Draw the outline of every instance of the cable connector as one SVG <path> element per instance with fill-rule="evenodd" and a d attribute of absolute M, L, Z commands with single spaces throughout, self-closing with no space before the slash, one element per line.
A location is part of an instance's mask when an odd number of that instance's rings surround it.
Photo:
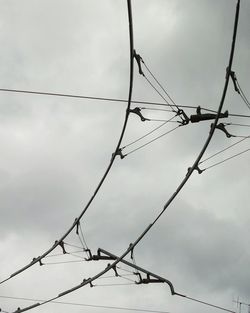
<path fill-rule="evenodd" d="M 200 106 L 198 106 L 196 112 L 198 113 L 190 116 L 190 122 L 192 123 L 196 123 L 201 121 L 215 119 L 217 115 L 212 113 L 205 113 L 203 114 L 202 115 Z M 219 118 L 227 118 L 229 116 L 228 111 L 223 112 L 225 113 L 220 113 Z"/>
<path fill-rule="evenodd" d="M 116 265 L 115 265 L 111 267 L 114 271 L 116 277 L 117 277 L 121 276 L 118 274 Z M 111 266 L 111 265 L 109 262 L 107 265 L 107 268 Z"/>
<path fill-rule="evenodd" d="M 145 76 L 142 70 L 141 63 L 142 61 L 143 63 L 143 60 L 140 55 L 136 53 L 136 50 L 134 50 L 134 57 L 138 65 L 139 73 L 141 75 Z"/>
<path fill-rule="evenodd" d="M 84 250 L 86 251 L 88 250 L 90 251 L 88 251 L 90 255 L 88 259 L 84 259 L 87 261 L 92 261 L 107 260 L 115 260 L 115 258 L 109 257 L 111 256 L 101 255 L 101 253 L 100 249 L 97 250 L 97 254 L 96 255 L 92 255 L 91 251 L 89 249 Z"/>
<path fill-rule="evenodd" d="M 189 119 L 185 112 L 183 111 L 185 110 L 179 109 L 178 108 L 177 114 L 176 112 L 177 116 L 180 116 L 182 120 L 182 122 L 179 122 L 183 125 L 187 125 L 189 123 Z"/>

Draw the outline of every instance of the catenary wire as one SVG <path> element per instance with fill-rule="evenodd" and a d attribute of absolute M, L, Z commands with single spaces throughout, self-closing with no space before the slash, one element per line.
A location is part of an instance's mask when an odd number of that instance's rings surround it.
<path fill-rule="evenodd" d="M 249 151 L 250 151 L 250 148 L 249 148 L 245 150 L 233 155 L 234 156 L 231 156 L 221 161 L 211 165 L 212 166 L 209 166 L 203 169 L 203 171 L 210 169 L 223 163 L 225 163 L 225 162 L 230 160 Z"/>
<path fill-rule="evenodd" d="M 0 92 L 21 93 L 25 94 L 29 94 L 45 96 L 52 96 L 59 97 L 74 98 L 81 99 L 94 100 L 101 101 L 114 102 L 127 103 L 128 101 L 124 99 L 117 98 L 99 97 L 80 95 L 69 94 L 61 93 L 48 92 L 29 90 L 16 89 L 4 88 L 0 88 Z M 166 103 L 155 102 L 149 101 L 135 100 L 131 100 L 131 103 L 135 104 L 139 104 L 159 106 L 165 106 L 170 107 L 170 105 Z M 233 113 L 229 113 L 229 116 L 248 118 L 250 118 L 250 115 L 239 114 Z M 179 109 L 180 108 L 193 109 L 197 109 L 197 106 L 183 105 L 178 104 Z M 206 107 L 201 107 L 201 110 L 213 113 L 216 113 L 216 111 L 212 109 L 204 108 Z"/>
<path fill-rule="evenodd" d="M 105 269 L 86 280 L 68 290 L 62 292 L 53 298 L 51 298 L 41 303 L 36 304 L 35 307 L 41 306 L 73 292 L 91 283 L 100 277 L 105 274 L 113 268 L 135 248 L 138 244 L 155 224 L 162 215 L 180 192 L 189 179 L 192 174 L 197 167 L 209 144 L 212 138 L 216 128 L 219 118 L 221 112 L 224 104 L 229 82 L 229 76 L 231 71 L 233 60 L 236 40 L 238 24 L 240 7 L 240 0 L 237 0 L 233 31 L 233 35 L 229 59 L 224 86 L 216 117 L 209 132 L 208 136 L 200 152 L 194 162 L 192 166 L 179 185 L 174 193 L 173 193 L 165 204 L 163 208 L 151 224 L 149 224 L 146 228 L 134 242 L 130 244 L 124 253 L 112 263 L 108 265 Z M 131 0 L 127 0 L 128 8 L 129 21 L 130 33 L 132 29 L 132 21 Z M 188 298 L 187 296 L 177 293 L 172 285 L 171 290 L 172 295 L 184 297 L 191 300 L 195 298 Z M 31 309 L 26 307 L 17 311 L 20 313 Z M 202 303 L 206 305 L 206 302 L 202 302 Z M 226 311 L 233 312 L 228 310 Z"/>
<path fill-rule="evenodd" d="M 40 256 L 32 260 L 32 261 L 3 280 L 0 281 L 0 285 L 5 282 L 18 275 L 40 261 L 57 247 L 72 231 L 76 227 L 91 204 L 95 198 L 111 169 L 115 159 L 118 152 L 127 127 L 131 104 L 133 87 L 134 69 L 134 51 L 133 30 L 131 16 L 129 16 L 129 40 L 130 48 L 129 46 L 130 56 L 130 62 L 129 85 L 127 105 L 124 122 L 122 129 L 115 151 L 112 155 L 110 162 L 95 190 L 93 194 L 85 206 L 80 214 L 75 220 L 72 225 L 62 236 L 59 240 L 55 242 L 53 246 L 51 247 Z"/>
<path fill-rule="evenodd" d="M 90 304 L 80 303 L 70 302 L 56 301 L 51 302 L 55 304 L 67 305 L 76 306 L 89 307 L 107 309 L 119 310 L 134 311 L 139 312 L 158 313 L 170 313 L 166 311 L 152 310 L 146 309 L 132 308 L 117 306 L 112 306 L 100 305 Z M 18 300 L 30 301 L 34 302 L 39 301 L 45 301 L 40 299 L 35 299 L 20 297 L 4 296 L 0 295 L 0 298 Z M 7 312 L 2 310 L 1 312 Z"/>
<path fill-rule="evenodd" d="M 221 150 L 214 154 L 199 162 L 199 165 L 218 155 L 229 149 L 234 146 L 235 146 L 242 142 L 248 138 L 250 138 L 250 134 L 249 136 L 245 137 L 242 139 L 236 142 Z"/>

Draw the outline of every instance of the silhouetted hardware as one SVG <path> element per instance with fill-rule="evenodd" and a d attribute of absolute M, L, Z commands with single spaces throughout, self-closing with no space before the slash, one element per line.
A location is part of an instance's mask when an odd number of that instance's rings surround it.
<path fill-rule="evenodd" d="M 101 255 L 101 253 L 100 249 L 97 250 L 97 254 L 96 255 L 92 255 L 91 251 L 89 250 L 91 249 L 88 249 L 84 250 L 89 252 L 89 258 L 84 260 L 89 261 L 90 261 L 94 260 L 92 261 L 107 260 L 113 260 L 116 259 L 110 256 L 105 255 Z"/>
<path fill-rule="evenodd" d="M 129 111 L 130 113 L 134 113 L 140 117 L 141 121 L 143 121 L 143 122 L 148 120 L 150 119 L 145 118 L 141 113 L 141 109 L 139 107 L 135 107 L 137 108 L 131 109 Z"/>
<path fill-rule="evenodd" d="M 118 274 L 116 265 L 115 265 L 111 267 L 114 271 L 115 272 L 115 276 L 118 277 L 119 277 L 119 274 Z M 111 266 L 111 265 L 109 262 L 107 265 L 107 268 Z"/>
<path fill-rule="evenodd" d="M 137 63 L 138 64 L 139 74 L 145 76 L 142 70 L 141 63 L 142 61 L 143 63 L 143 60 L 139 54 L 138 55 L 134 49 L 134 56 Z"/>
<path fill-rule="evenodd" d="M 121 159 L 125 158 L 126 155 L 123 155 L 122 150 L 120 147 L 117 151 L 112 154 L 112 159 L 114 155 L 119 155 Z"/>
<path fill-rule="evenodd" d="M 201 173 L 205 170 L 201 170 L 197 164 L 194 168 L 195 171 L 196 169 L 198 173 L 201 174 L 203 174 Z M 189 167 L 187 171 L 187 174 L 185 175 L 189 175 L 188 174 L 192 168 L 193 167 Z"/>
<path fill-rule="evenodd" d="M 62 248 L 63 254 L 67 254 L 67 251 L 65 249 L 65 245 L 63 241 L 58 242 L 56 239 L 55 244 L 57 244 Z"/>
<path fill-rule="evenodd" d="M 228 138 L 233 137 L 235 137 L 235 135 L 230 134 L 226 129 L 224 124 L 222 123 L 219 124 L 215 126 L 217 127 L 215 128 L 219 129 L 225 133 Z M 211 128 L 212 126 L 214 124 L 211 124 Z"/>
<path fill-rule="evenodd" d="M 240 91 L 237 85 L 237 80 L 236 75 L 234 71 L 230 71 L 230 72 L 229 74 L 232 80 L 234 87 L 235 91 L 240 94 Z M 228 72 L 228 67 L 227 70 Z"/>
<path fill-rule="evenodd" d="M 185 112 L 183 111 L 185 110 L 179 109 L 178 108 L 177 115 L 181 117 L 182 121 L 181 124 L 183 125 L 187 125 L 189 123 L 189 119 Z"/>
<path fill-rule="evenodd" d="M 164 283 L 165 281 L 161 279 L 153 278 L 150 277 L 150 273 L 149 275 L 148 273 L 146 277 L 148 278 L 142 278 L 141 274 L 138 272 L 133 273 L 139 277 L 139 281 L 135 283 L 138 284 L 142 284 L 157 283 Z"/>
<path fill-rule="evenodd" d="M 190 122 L 192 123 L 196 123 L 204 120 L 208 120 L 215 119 L 217 115 L 218 114 L 209 113 L 205 113 L 203 114 L 202 115 L 200 106 L 198 106 L 197 111 L 196 109 L 197 114 L 193 115 L 190 116 Z M 225 111 L 225 113 L 220 113 L 219 118 L 227 118 L 229 116 L 228 111 Z"/>

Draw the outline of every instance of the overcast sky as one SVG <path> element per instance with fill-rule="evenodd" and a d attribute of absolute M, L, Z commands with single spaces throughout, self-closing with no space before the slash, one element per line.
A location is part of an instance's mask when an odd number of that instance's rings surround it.
<path fill-rule="evenodd" d="M 0 280 L 4 279 L 50 247 L 72 224 L 90 198 L 110 161 L 120 135 L 126 110 L 126 103 L 97 101 L 0 92 L 0 214 Z M 0 88 L 23 89 L 101 97 L 127 99 L 129 83 L 129 39 L 126 0 L 70 0 L 0 0 Z M 136 264 L 170 280 L 177 292 L 231 309 L 236 310 L 235 299 L 250 303 L 249 182 L 249 152 L 205 171 L 200 176 L 196 171 L 176 199 L 134 251 Z M 134 47 L 177 104 L 216 109 L 219 104 L 224 84 L 232 37 L 236 0 L 132 0 L 134 28 Z M 98 195 L 83 218 L 81 225 L 88 246 L 94 253 L 100 247 L 120 256 L 154 219 L 185 176 L 207 138 L 211 121 L 184 126 L 122 159 L 117 157 L 109 175 Z M 61 299 L 68 302 L 158 310 L 174 313 L 213 312 L 217 310 L 172 295 L 167 285 L 159 284 L 85 287 Z M 108 263 L 100 261 L 35 266 L 0 286 L 0 296 L 46 299 L 57 295 L 104 269 Z M 237 41 L 233 66 L 242 89 L 249 98 L 250 54 L 250 4 L 248 0 L 242 0 Z M 138 116 L 130 114 L 122 147 L 160 125 L 159 122 L 141 122 Z M 164 102 L 139 73 L 135 63 L 133 100 Z M 249 110 L 234 89 L 231 80 L 222 112 L 250 115 Z M 40 313 L 89 312 L 107 312 L 107 309 L 50 304 L 33 310 Z M 222 131 L 216 130 L 212 141 L 204 157 L 205 158 L 240 140 L 240 138 L 227 138 Z M 241 143 L 201 165 L 203 169 L 250 147 L 247 139 Z M 34 302 L 0 298 L 0 308 L 8 312 L 27 306 Z M 125 154 L 179 124 L 169 123 L 142 141 L 123 150 Z M 164 111 L 142 110 L 145 117 L 165 120 L 173 117 L 172 113 Z M 231 125 L 226 128 L 232 135 L 249 136 L 249 127 Z M 125 279 L 113 278 L 96 280 L 95 285 L 123 283 L 131 283 Z M 44 263 L 78 260 L 74 255 L 45 258 Z M 249 118 L 230 117 L 222 122 L 250 125 Z M 65 241 L 74 245 L 81 245 L 74 231 Z M 188 116 L 195 113 L 195 109 L 184 110 Z M 66 246 L 67 251 L 75 251 L 72 247 Z M 62 252 L 58 247 L 52 254 Z M 247 312 L 247 307 L 242 307 L 242 312 Z"/>

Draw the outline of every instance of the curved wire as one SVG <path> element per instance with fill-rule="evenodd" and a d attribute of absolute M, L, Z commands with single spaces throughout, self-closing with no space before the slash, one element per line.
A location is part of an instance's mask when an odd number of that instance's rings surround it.
<path fill-rule="evenodd" d="M 15 313 L 20 313 L 31 309 L 32 308 L 44 305 L 68 294 L 83 287 L 84 286 L 90 284 L 113 268 L 126 256 L 132 251 L 145 236 L 158 220 L 170 205 L 182 189 L 189 179 L 194 171 L 197 167 L 209 144 L 212 138 L 216 128 L 224 103 L 228 87 L 230 71 L 231 71 L 234 54 L 236 39 L 238 25 L 240 5 L 240 0 L 237 0 L 236 10 L 234 22 L 233 36 L 232 41 L 230 54 L 229 58 L 228 69 L 226 72 L 225 82 L 221 98 L 216 117 L 210 131 L 208 136 L 199 154 L 191 167 L 188 172 L 175 191 L 168 200 L 161 211 L 154 220 L 141 234 L 133 243 L 131 243 L 125 252 L 111 264 L 110 264 L 103 270 L 90 278 L 85 280 L 81 283 L 77 285 L 72 288 L 60 293 L 60 294 L 43 302 L 35 304 L 31 308 L 27 307 L 14 312 Z M 192 298 L 176 292 L 172 284 L 169 281 L 169 285 L 171 292 L 171 294 L 183 297 L 188 299 Z M 130 29 L 132 29 L 132 19 L 131 4 L 131 0 L 127 0 L 129 17 Z M 207 304 L 204 301 L 203 304 Z"/>
<path fill-rule="evenodd" d="M 0 284 L 1 284 L 7 281 L 26 270 L 40 261 L 57 247 L 72 231 L 79 223 L 81 219 L 95 198 L 106 178 L 109 173 L 121 144 L 127 125 L 130 110 L 132 95 L 133 88 L 134 68 L 134 43 L 133 36 L 132 17 L 129 13 L 129 30 L 130 52 L 130 67 L 129 88 L 127 106 L 124 123 L 115 151 L 112 155 L 110 162 L 105 172 L 95 190 L 93 194 L 84 208 L 80 214 L 75 220 L 70 228 L 62 235 L 60 239 L 56 241 L 52 247 L 51 247 L 40 256 L 32 260 L 32 262 L 23 267 L 12 274 L 7 278 L 1 281 L 0 280 Z"/>

